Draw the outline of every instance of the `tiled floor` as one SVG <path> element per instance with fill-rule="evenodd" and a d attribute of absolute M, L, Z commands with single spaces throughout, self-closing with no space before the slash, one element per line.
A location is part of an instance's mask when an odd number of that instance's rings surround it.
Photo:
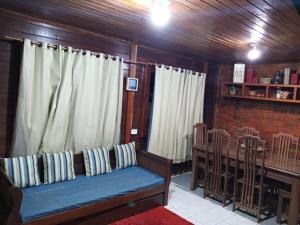
<path fill-rule="evenodd" d="M 257 224 L 255 218 L 247 215 L 238 211 L 232 212 L 232 205 L 230 205 L 225 208 L 224 209 L 220 203 L 209 198 L 205 199 L 202 197 L 203 193 L 201 188 L 198 188 L 193 192 L 189 190 L 190 183 L 191 177 L 191 173 L 187 173 L 185 174 L 172 177 L 172 182 L 170 188 L 169 204 L 165 207 L 167 208 L 183 218 L 191 222 L 196 225 L 253 225 Z M 259 223 L 262 225 L 276 225 L 275 217 Z"/>

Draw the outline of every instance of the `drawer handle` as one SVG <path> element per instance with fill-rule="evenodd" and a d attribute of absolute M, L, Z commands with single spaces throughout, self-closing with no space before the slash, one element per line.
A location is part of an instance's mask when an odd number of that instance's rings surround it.
<path fill-rule="evenodd" d="M 129 201 L 128 204 L 128 206 L 132 208 L 136 206 L 136 203 L 133 201 Z"/>

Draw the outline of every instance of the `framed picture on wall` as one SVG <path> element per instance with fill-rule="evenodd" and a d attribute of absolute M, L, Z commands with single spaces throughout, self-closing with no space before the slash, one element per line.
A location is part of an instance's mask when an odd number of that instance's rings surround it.
<path fill-rule="evenodd" d="M 244 83 L 245 68 L 245 64 L 240 63 L 236 63 L 235 65 L 234 63 L 234 70 L 233 79 L 233 83 Z"/>
<path fill-rule="evenodd" d="M 126 90 L 129 91 L 138 91 L 138 78 L 134 78 L 128 77 L 127 79 Z"/>

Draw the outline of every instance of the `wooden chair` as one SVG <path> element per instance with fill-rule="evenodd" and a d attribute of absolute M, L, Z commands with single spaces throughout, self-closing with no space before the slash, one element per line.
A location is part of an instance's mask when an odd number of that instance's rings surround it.
<path fill-rule="evenodd" d="M 280 134 L 273 135 L 272 147 L 271 152 L 271 157 L 274 158 L 284 161 L 286 161 L 289 159 L 293 161 L 297 161 L 298 154 L 299 150 L 298 146 L 299 142 L 298 138 L 292 135 L 282 133 L 278 133 Z M 278 199 L 277 214 L 277 220 L 276 218 L 277 223 L 281 224 L 283 221 L 284 214 L 288 214 L 284 212 L 289 210 L 284 210 L 284 204 L 290 200 L 290 192 L 282 189 L 279 189 Z"/>
<path fill-rule="evenodd" d="M 260 222 L 261 218 L 260 219 L 262 208 L 262 197 L 263 193 L 266 189 L 263 184 L 264 184 L 264 169 L 265 151 L 260 152 L 257 150 L 261 147 L 265 150 L 265 142 L 258 137 L 247 135 L 238 137 L 238 140 L 236 152 L 236 160 L 235 175 L 234 188 L 233 207 L 233 211 L 237 209 L 242 209 L 248 212 L 256 214 L 258 224 Z"/>
<path fill-rule="evenodd" d="M 271 153 L 272 158 L 275 158 L 283 160 L 291 159 L 296 161 L 299 153 L 298 154 L 298 149 L 299 139 L 296 137 L 295 136 L 283 133 L 280 133 L 273 135 L 273 137 Z"/>
<path fill-rule="evenodd" d="M 198 185 L 200 184 L 204 185 L 205 163 L 200 161 L 199 162 L 199 157 L 197 155 L 197 148 L 205 148 L 205 144 L 207 136 L 207 125 L 204 123 L 198 123 L 193 126 L 193 133 L 192 142 L 193 150 L 192 155 L 193 153 L 192 160 L 192 177 L 190 190 L 195 190 Z M 198 179 L 199 174 L 201 176 L 202 174 L 202 179 L 198 180 Z M 201 174 L 198 173 L 201 172 Z"/>
<path fill-rule="evenodd" d="M 247 135 L 260 137 L 258 136 L 260 136 L 260 132 L 254 128 L 250 127 L 241 127 L 243 128 L 238 128 L 238 136 L 243 136 Z"/>
<path fill-rule="evenodd" d="M 204 123 L 198 123 L 193 126 L 193 146 L 196 147 L 203 147 L 204 143 L 205 144 L 207 133 L 207 125 Z"/>
<path fill-rule="evenodd" d="M 230 134 L 223 130 L 218 129 L 208 130 L 208 137 L 206 140 L 206 159 L 205 164 L 206 166 L 205 171 L 204 194 L 204 198 L 210 195 L 211 196 L 222 201 L 224 207 L 226 206 L 227 200 L 231 197 L 228 191 L 228 183 L 230 179 L 234 177 L 232 173 L 230 176 L 228 168 L 229 167 L 228 156 L 228 150 L 227 145 Z M 225 167 L 223 167 L 223 155 L 225 152 Z M 208 140 L 212 141 L 208 144 Z"/>
<path fill-rule="evenodd" d="M 255 128 L 249 127 L 241 127 L 243 128 L 238 128 L 238 136 L 243 136 L 248 135 L 253 136 L 260 137 L 260 131 L 256 130 Z M 259 149 L 259 151 L 263 151 L 264 149 L 263 150 L 261 146 Z"/>

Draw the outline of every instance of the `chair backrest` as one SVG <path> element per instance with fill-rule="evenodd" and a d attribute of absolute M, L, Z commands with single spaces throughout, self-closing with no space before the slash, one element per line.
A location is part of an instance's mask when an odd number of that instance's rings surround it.
<path fill-rule="evenodd" d="M 203 146 L 205 144 L 207 136 L 207 125 L 204 123 L 198 123 L 193 126 L 193 146 L 197 147 L 198 146 Z"/>
<path fill-rule="evenodd" d="M 253 209 L 254 205 L 254 194 L 256 177 L 259 175 L 260 177 L 260 188 L 262 188 L 263 183 L 264 167 L 265 151 L 259 151 L 260 148 L 265 149 L 265 141 L 261 140 L 260 138 L 255 136 L 246 135 L 238 137 L 237 149 L 236 154 L 236 159 L 235 178 L 236 180 L 234 185 L 238 185 L 236 184 L 238 177 L 238 171 L 240 167 L 240 163 L 242 162 L 243 174 L 242 181 L 243 179 L 243 184 L 241 189 L 240 202 L 244 205 Z M 261 161 L 257 165 L 258 159 Z"/>
<path fill-rule="evenodd" d="M 286 160 L 287 159 L 293 159 L 297 160 L 299 148 L 298 149 L 299 140 L 298 138 L 292 135 L 287 134 L 283 133 L 280 133 L 273 135 L 273 137 L 271 153 L 272 159 L 274 156 L 274 158 Z"/>
<path fill-rule="evenodd" d="M 254 128 L 250 127 L 241 127 L 243 128 L 238 128 L 238 136 L 244 136 L 246 135 L 255 136 L 259 137 L 260 133 L 259 131 Z"/>
<path fill-rule="evenodd" d="M 225 152 L 226 157 L 228 157 L 228 150 L 226 147 L 230 134 L 224 130 L 218 129 L 212 129 L 207 132 L 208 137 L 206 140 L 206 144 L 207 148 L 206 153 L 206 172 L 211 172 L 209 181 L 210 182 L 206 183 L 206 188 L 216 193 L 220 193 L 222 189 L 221 182 L 221 177 L 224 172 L 222 168 L 222 157 Z M 209 153 L 212 154 L 212 160 L 210 163 L 209 157 Z M 229 166 L 225 164 L 226 168 Z"/>

